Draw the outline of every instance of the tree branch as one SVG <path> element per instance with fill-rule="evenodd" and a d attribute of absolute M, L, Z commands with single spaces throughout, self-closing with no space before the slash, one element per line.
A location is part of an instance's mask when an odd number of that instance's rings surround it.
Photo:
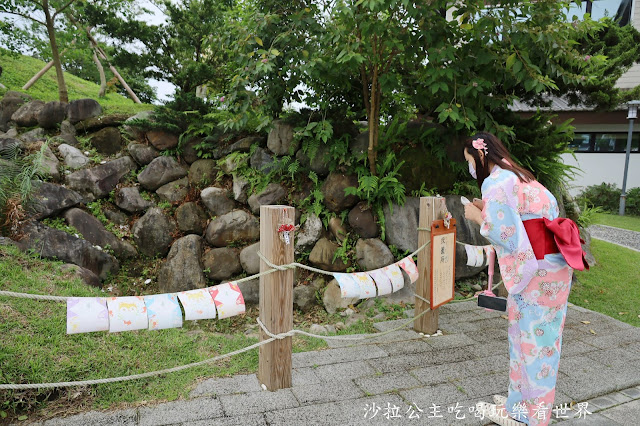
<path fill-rule="evenodd" d="M 69 0 L 68 2 L 59 9 L 53 14 L 52 19 L 55 19 L 56 16 L 62 12 L 76 0 Z"/>
<path fill-rule="evenodd" d="M 29 19 L 41 25 L 46 26 L 45 22 L 44 22 L 32 17 L 16 11 L 10 10 L 2 10 L 3 13 L 13 14 L 24 18 Z"/>

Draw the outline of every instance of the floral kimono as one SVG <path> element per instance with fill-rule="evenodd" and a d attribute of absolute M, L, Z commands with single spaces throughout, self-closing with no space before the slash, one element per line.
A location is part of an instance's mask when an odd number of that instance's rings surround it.
<path fill-rule="evenodd" d="M 480 233 L 488 239 L 494 246 L 502 278 L 507 291 L 508 331 L 510 361 L 509 387 L 506 408 L 512 418 L 530 425 L 547 425 L 551 420 L 566 311 L 573 271 L 560 253 L 550 254 L 537 261 L 523 224 L 524 220 L 544 217 L 553 221 L 559 214 L 556 198 L 536 180 L 526 183 L 520 181 L 515 173 L 496 166 L 482 184 L 482 197 L 484 204 Z"/>

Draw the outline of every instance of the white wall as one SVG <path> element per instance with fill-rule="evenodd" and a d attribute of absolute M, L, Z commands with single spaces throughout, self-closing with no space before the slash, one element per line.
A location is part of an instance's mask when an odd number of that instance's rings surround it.
<path fill-rule="evenodd" d="M 577 196 L 584 187 L 592 185 L 598 185 L 603 182 L 616 184 L 618 188 L 622 188 L 625 160 L 625 153 L 575 153 L 575 160 L 571 154 L 563 154 L 562 158 L 564 163 L 569 165 L 576 166 L 581 169 L 576 175 L 574 181 L 568 183 L 569 191 L 572 196 Z M 627 178 L 627 190 L 634 187 L 640 187 L 640 153 L 631 153 Z"/>
<path fill-rule="evenodd" d="M 616 84 L 616 87 L 624 89 L 630 89 L 634 88 L 640 84 L 640 64 L 634 64 L 627 72 L 620 77 Z M 640 0 L 633 0 L 632 7 L 632 24 L 636 29 L 640 30 Z"/>

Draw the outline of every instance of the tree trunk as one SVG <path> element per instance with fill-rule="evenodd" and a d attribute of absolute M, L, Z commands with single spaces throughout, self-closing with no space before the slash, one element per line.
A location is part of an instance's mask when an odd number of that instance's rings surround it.
<path fill-rule="evenodd" d="M 44 0 L 42 5 L 45 16 L 45 21 L 52 53 L 52 57 L 56 71 L 58 87 L 59 97 L 60 102 L 68 103 L 69 102 L 67 89 L 62 68 L 55 36 L 55 26 L 49 9 L 48 0 Z"/>
<path fill-rule="evenodd" d="M 370 103 L 369 107 L 370 111 L 368 115 L 369 140 L 368 151 L 368 156 L 370 172 L 374 177 L 376 174 L 376 163 L 377 129 L 379 126 L 379 108 L 378 104 L 380 100 L 379 98 L 378 81 L 378 65 L 374 63 L 373 75 L 370 92 Z"/>
<path fill-rule="evenodd" d="M 94 47 L 93 52 L 93 59 L 96 65 L 99 72 L 100 78 L 100 85 L 99 98 L 101 98 L 105 97 L 106 89 L 106 77 L 104 71 L 104 69 L 100 61 L 96 52 L 96 50 Z"/>

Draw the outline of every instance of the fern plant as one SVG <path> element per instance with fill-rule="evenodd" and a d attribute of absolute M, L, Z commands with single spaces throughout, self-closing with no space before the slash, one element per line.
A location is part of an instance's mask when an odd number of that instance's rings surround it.
<path fill-rule="evenodd" d="M 25 209 L 29 207 L 34 189 L 33 181 L 42 177 L 44 153 L 49 143 L 43 143 L 39 151 L 33 154 L 24 156 L 18 144 L 12 145 L 0 151 L 0 232 L 8 229 L 11 234 L 18 232 L 19 224 L 25 217 Z"/>

